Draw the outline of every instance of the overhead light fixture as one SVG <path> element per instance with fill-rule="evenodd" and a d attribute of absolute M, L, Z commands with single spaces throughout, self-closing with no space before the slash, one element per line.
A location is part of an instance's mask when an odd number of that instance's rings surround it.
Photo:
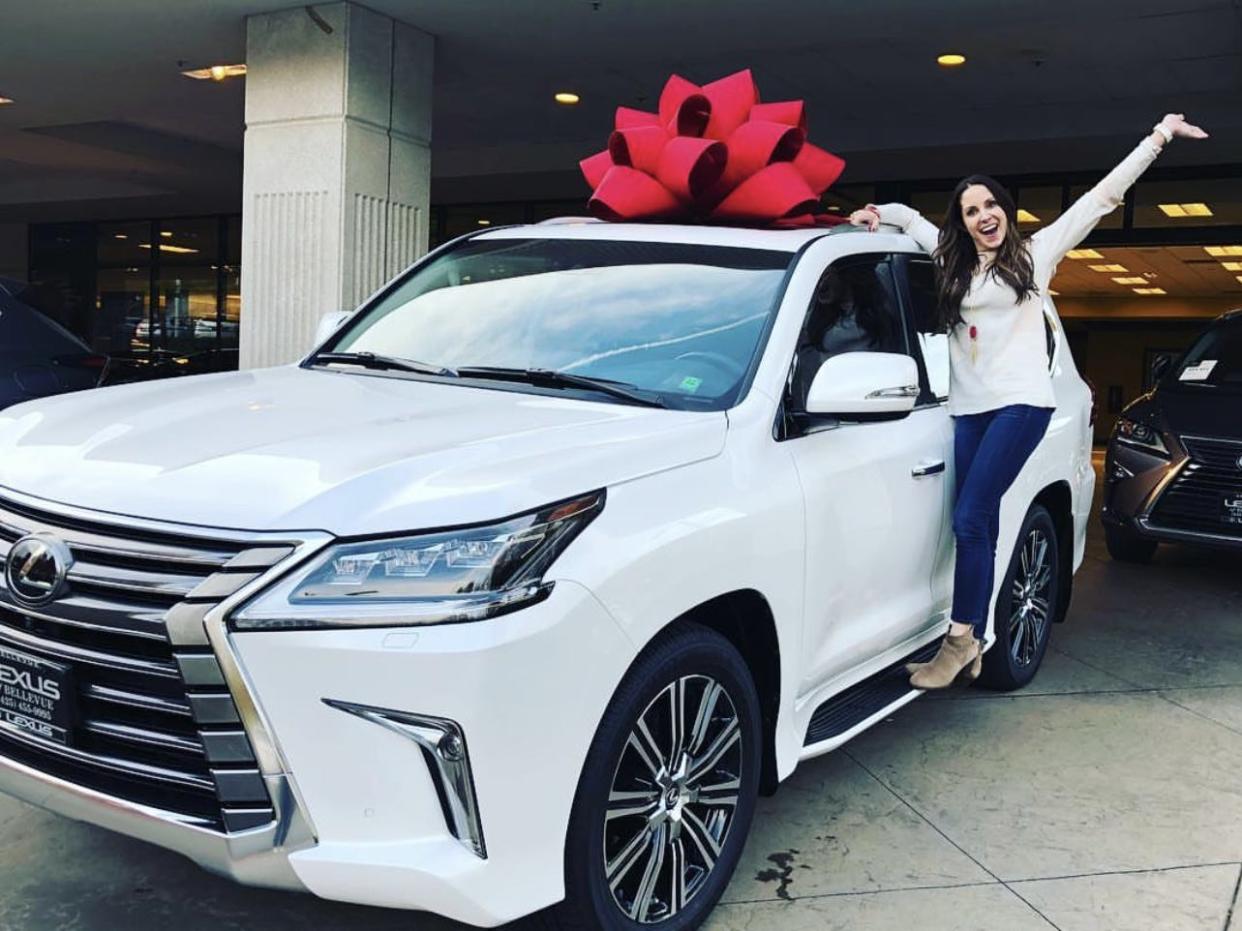
<path fill-rule="evenodd" d="M 164 230 L 160 232 L 160 236 L 166 238 L 171 238 L 174 234 L 170 231 Z"/>
<path fill-rule="evenodd" d="M 937 58 L 937 63 L 943 67 L 957 67 L 963 65 L 966 61 L 966 56 L 956 53 L 941 54 Z"/>
<path fill-rule="evenodd" d="M 1164 295 L 1168 293 L 1162 288 L 1144 287 L 1146 288 L 1133 288 L 1134 293 L 1145 296 Z"/>
<path fill-rule="evenodd" d="M 1208 255 L 1215 257 L 1242 257 L 1242 245 L 1230 245 L 1228 246 L 1205 246 L 1204 248 Z"/>
<path fill-rule="evenodd" d="M 1020 208 L 1017 211 L 1017 221 L 1024 223 L 1037 223 L 1041 222 L 1039 217 L 1024 209 Z"/>
<path fill-rule="evenodd" d="M 1090 259 L 1104 259 L 1103 255 L 1095 249 L 1072 249 L 1067 254 L 1068 258 L 1077 260 Z"/>
<path fill-rule="evenodd" d="M 580 103 L 580 96 L 576 93 L 565 91 L 554 93 L 554 100 L 558 103 L 564 105 L 574 105 Z"/>
<path fill-rule="evenodd" d="M 1199 202 L 1195 203 L 1167 204 L 1158 204 L 1159 209 L 1167 216 L 1172 218 L 1201 217 L 1213 216 L 1213 212 L 1206 203 Z"/>
<path fill-rule="evenodd" d="M 1060 292 L 1057 291 L 1053 289 L 1049 289 L 1048 293 L 1052 296 L 1060 296 Z"/>
<path fill-rule="evenodd" d="M 160 243 L 158 247 L 160 252 L 164 252 L 180 254 L 196 254 L 200 251 L 197 249 L 164 243 Z M 151 243 L 140 243 L 138 248 L 149 249 L 153 248 Z"/>
<path fill-rule="evenodd" d="M 487 226 L 491 225 L 491 220 L 481 218 L 477 220 L 477 225 L 482 226 Z"/>
<path fill-rule="evenodd" d="M 1114 277 L 1112 280 L 1116 283 L 1124 285 L 1144 285 L 1147 283 L 1147 279 L 1142 276 L 1134 276 L 1132 277 Z"/>
<path fill-rule="evenodd" d="M 1094 271 L 1102 273 L 1127 273 L 1128 269 L 1124 266 L 1119 264 L 1093 264 L 1088 267 Z"/>
<path fill-rule="evenodd" d="M 114 234 L 114 239 L 121 240 L 127 240 L 128 236 L 122 233 Z"/>
<path fill-rule="evenodd" d="M 15 103 L 13 99 L 1 96 L 0 97 L 0 106 L 5 105 L 9 105 Z"/>
<path fill-rule="evenodd" d="M 1237 275 L 1236 278 L 1241 284 L 1242 282 L 1242 275 Z"/>
<path fill-rule="evenodd" d="M 180 73 L 186 76 L 198 80 L 210 80 L 218 82 L 234 77 L 240 77 L 245 76 L 248 67 L 244 64 L 215 65 L 203 68 L 190 70 L 184 70 Z"/>
<path fill-rule="evenodd" d="M 1223 267 L 1226 271 L 1237 272 L 1242 272 L 1242 262 L 1227 262 L 1229 261 L 1221 263 Z"/>

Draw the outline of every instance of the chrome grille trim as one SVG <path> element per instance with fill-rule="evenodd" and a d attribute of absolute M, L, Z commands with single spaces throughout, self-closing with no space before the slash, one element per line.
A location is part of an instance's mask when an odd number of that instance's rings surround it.
<path fill-rule="evenodd" d="M 0 578 L 0 642 L 99 671 L 104 678 L 79 674 L 79 700 L 75 746 L 65 747 L 31 736 L 0 735 L 77 768 L 51 767 L 47 777 L 71 786 L 87 771 L 106 771 L 137 783 L 165 784 L 199 797 L 189 809 L 166 797 L 144 798 L 118 791 L 115 783 L 80 783 L 83 797 L 103 793 L 119 806 L 177 823 L 192 823 L 216 831 L 253 833 L 266 824 L 273 841 L 281 844 L 293 830 L 300 847 L 314 842 L 314 832 L 287 778 L 286 767 L 233 650 L 225 619 L 238 604 L 331 542 L 325 533 L 254 533 L 174 525 L 68 507 L 0 488 L 0 555 L 27 532 L 51 532 L 67 543 L 76 560 L 68 594 L 33 613 L 15 602 Z M 24 752 L 12 757 L 0 741 L 0 767 L 39 769 L 38 757 Z M 171 613 L 179 617 L 174 638 L 164 619 Z"/>

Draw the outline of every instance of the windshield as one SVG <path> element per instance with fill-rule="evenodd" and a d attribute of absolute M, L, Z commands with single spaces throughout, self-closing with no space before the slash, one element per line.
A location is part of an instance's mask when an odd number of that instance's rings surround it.
<path fill-rule="evenodd" d="M 668 407 L 717 411 L 734 405 L 776 306 L 779 289 L 793 254 L 775 251 L 666 243 L 552 239 L 490 239 L 468 241 L 412 273 L 373 305 L 326 347 L 334 352 L 373 353 L 455 370 L 488 367 L 549 370 L 623 383 L 659 395 Z M 533 391 L 532 386 L 507 383 L 506 387 Z"/>
<path fill-rule="evenodd" d="M 1201 335 L 1170 375 L 1168 384 L 1184 390 L 1211 389 L 1233 393 L 1242 393 L 1242 320 L 1233 320 L 1212 327 Z"/>

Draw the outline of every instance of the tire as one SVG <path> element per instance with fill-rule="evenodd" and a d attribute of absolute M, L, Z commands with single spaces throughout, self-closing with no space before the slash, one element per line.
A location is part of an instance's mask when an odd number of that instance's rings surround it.
<path fill-rule="evenodd" d="M 1118 561 L 1145 564 L 1151 561 L 1158 547 L 1158 542 L 1143 538 L 1124 528 L 1104 525 L 1106 547 L 1111 558 Z"/>
<path fill-rule="evenodd" d="M 985 655 L 979 685 L 995 690 L 1008 691 L 1022 688 L 1033 679 L 1046 653 L 1052 624 L 1064 580 L 1055 525 L 1049 512 L 1041 505 L 1034 505 L 1025 518 L 998 595 L 994 617 L 995 642 Z"/>
<path fill-rule="evenodd" d="M 689 623 L 661 636 L 638 659 L 617 690 L 598 729 L 579 782 L 568 829 L 565 860 L 566 900 L 536 917 L 535 924 L 554 931 L 630 931 L 641 928 L 683 931 L 698 928 L 714 907 L 734 871 L 750 827 L 760 780 L 762 730 L 757 692 L 746 663 L 728 640 L 707 628 Z M 683 725 L 682 754 L 673 752 L 679 738 L 670 726 L 675 710 Z M 676 891 L 672 883 L 680 864 L 682 883 Z M 710 801 L 699 794 L 711 787 Z M 666 758 L 676 758 L 671 773 Z"/>

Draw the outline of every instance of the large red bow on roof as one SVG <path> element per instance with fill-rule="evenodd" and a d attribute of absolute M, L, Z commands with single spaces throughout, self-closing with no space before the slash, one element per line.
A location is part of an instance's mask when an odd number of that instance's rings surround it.
<path fill-rule="evenodd" d="M 684 219 L 751 224 L 810 225 L 816 222 L 840 222 L 840 217 L 813 217 L 820 195 L 843 173 L 844 160 L 806 141 L 805 107 L 802 100 L 761 103 L 751 71 L 744 70 L 700 87 L 677 75 L 670 76 L 660 97 L 658 114 L 619 106 L 606 150 L 579 162 L 585 178 L 594 190 L 588 205 L 592 215 L 611 221 Z"/>

